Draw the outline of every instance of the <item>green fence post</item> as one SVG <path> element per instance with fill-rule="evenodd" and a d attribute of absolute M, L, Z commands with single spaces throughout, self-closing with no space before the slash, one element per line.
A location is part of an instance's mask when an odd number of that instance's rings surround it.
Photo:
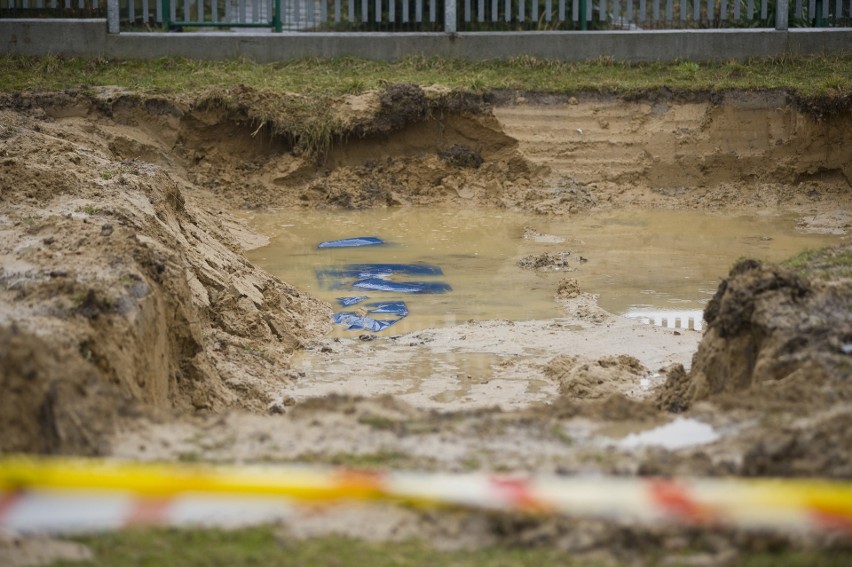
<path fill-rule="evenodd" d="M 587 23 L 586 18 L 587 12 L 587 8 L 586 4 L 587 0 L 580 0 L 579 7 L 580 12 L 580 16 L 581 30 L 587 30 Z"/>
<path fill-rule="evenodd" d="M 162 9 L 161 7 L 162 15 L 162 23 L 163 31 L 166 32 L 170 31 L 171 24 L 170 23 L 170 0 L 161 0 Z"/>
<path fill-rule="evenodd" d="M 283 28 L 281 16 L 281 0 L 275 0 L 274 16 L 273 20 L 275 32 L 280 33 L 283 31 Z"/>

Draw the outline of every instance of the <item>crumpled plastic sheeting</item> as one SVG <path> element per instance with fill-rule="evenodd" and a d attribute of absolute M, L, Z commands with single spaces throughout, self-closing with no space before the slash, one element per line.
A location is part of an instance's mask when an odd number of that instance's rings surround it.
<path fill-rule="evenodd" d="M 407 316 L 409 312 L 408 311 L 405 302 L 400 301 L 396 302 L 376 302 L 365 304 L 368 306 L 373 308 L 369 310 L 369 313 L 382 313 L 399 315 L 401 317 Z"/>
<path fill-rule="evenodd" d="M 344 312 L 334 313 L 332 317 L 334 323 L 347 326 L 347 330 L 357 330 L 361 329 L 376 332 L 384 330 L 409 314 L 406 304 L 402 301 L 396 301 L 392 302 L 375 302 L 367 304 L 368 307 L 373 307 L 367 313 L 376 314 L 395 315 L 397 319 L 379 319 L 354 312 Z M 361 296 L 356 298 L 338 298 L 338 300 L 343 299 L 354 300 L 356 299 L 360 301 L 367 299 L 367 296 Z"/>
<path fill-rule="evenodd" d="M 418 275 L 436 276 L 443 275 L 443 271 L 439 266 L 423 263 L 404 264 L 392 263 L 372 263 L 368 264 L 349 264 L 344 266 L 339 272 L 339 277 L 376 277 L 389 276 L 395 274 Z"/>
<path fill-rule="evenodd" d="M 351 264 L 340 267 L 332 267 L 319 269 L 315 272 L 322 287 L 333 289 L 340 289 L 350 286 L 362 289 L 401 293 L 431 294 L 444 293 L 453 290 L 448 284 L 441 282 L 403 282 L 391 280 L 391 277 L 398 274 L 424 276 L 432 276 L 443 275 L 442 269 L 437 266 L 424 263 L 404 264 L 382 263 L 369 264 Z M 348 283 L 344 280 L 355 280 Z"/>
<path fill-rule="evenodd" d="M 366 316 L 362 316 L 353 312 L 339 312 L 332 315 L 333 323 L 346 326 L 348 330 L 357 330 L 361 329 L 373 332 L 379 332 L 389 327 L 401 319 L 402 317 L 390 320 L 380 320 Z"/>
<path fill-rule="evenodd" d="M 358 296 L 356 297 L 341 297 L 335 298 L 338 304 L 345 307 L 357 304 L 369 298 L 366 296 Z"/>
<path fill-rule="evenodd" d="M 420 281 L 408 282 L 396 281 L 390 278 L 398 274 L 412 276 L 439 276 L 444 274 L 439 266 L 423 263 L 404 264 L 392 263 L 369 263 L 327 267 L 315 272 L 322 288 L 341 289 L 347 287 L 377 291 L 410 294 L 432 294 L 445 293 L 452 290 L 451 286 L 443 282 L 428 282 Z M 404 301 L 368 302 L 366 310 L 362 309 L 358 312 L 345 311 L 332 314 L 333 323 L 344 326 L 349 330 L 363 330 L 379 332 L 389 327 L 410 314 Z M 320 243 L 320 247 L 343 247 L 351 245 L 357 246 L 370 244 L 344 244 L 352 241 L 375 240 L 380 239 L 370 237 Z M 346 307 L 359 304 L 369 296 L 348 296 L 336 298 L 339 305 Z M 383 319 L 369 316 L 373 314 L 395 316 L 395 319 Z"/>
<path fill-rule="evenodd" d="M 321 242 L 317 248 L 341 248 L 356 247 L 380 245 L 384 244 L 384 241 L 376 237 L 356 237 L 352 238 Z"/>
<path fill-rule="evenodd" d="M 452 290 L 451 285 L 441 282 L 397 282 L 380 278 L 368 278 L 355 281 L 352 285 L 357 288 L 379 291 L 418 294 L 439 294 L 446 293 Z"/>
<path fill-rule="evenodd" d="M 339 267 L 324 268 L 316 270 L 316 275 L 321 284 L 325 284 L 329 280 L 380 278 L 387 278 L 396 274 L 414 275 L 423 276 L 444 275 L 440 267 L 428 264 L 388 264 L 378 263 L 376 264 L 350 264 Z"/>

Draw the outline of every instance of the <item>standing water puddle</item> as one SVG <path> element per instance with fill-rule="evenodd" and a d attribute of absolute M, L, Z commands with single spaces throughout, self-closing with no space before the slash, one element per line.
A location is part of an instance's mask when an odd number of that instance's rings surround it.
<path fill-rule="evenodd" d="M 282 396 L 302 399 L 323 396 L 334 392 L 368 396 L 388 394 L 421 408 L 450 409 L 498 406 L 508 409 L 554 399 L 558 387 L 555 381 L 545 378 L 541 369 L 554 356 L 571 352 L 592 358 L 630 352 L 652 370 L 677 361 L 687 365 L 698 339 L 697 333 L 643 332 L 628 324 L 629 339 L 617 339 L 614 326 L 576 328 L 558 318 L 565 316 L 553 298 L 561 278 L 576 278 L 582 290 L 599 295 L 599 304 L 606 310 L 660 325 L 698 328 L 703 307 L 737 258 L 746 256 L 776 262 L 808 248 L 831 244 L 837 237 L 796 233 L 794 216 L 723 217 L 685 212 L 658 211 L 597 213 L 581 217 L 547 218 L 496 210 L 396 209 L 352 212 L 297 210 L 255 214 L 251 219 L 254 228 L 270 237 L 269 245 L 249 252 L 249 260 L 289 283 L 332 304 L 341 322 L 365 316 L 394 323 L 376 333 L 335 324 L 334 336 L 380 340 L 328 341 L 322 348 L 303 351 L 293 362 L 294 369 L 303 371 L 305 377 L 288 386 Z M 446 293 L 410 294 L 376 290 L 385 281 L 409 284 L 413 281 Z M 378 237 L 386 244 L 344 248 L 318 247 L 320 243 L 357 237 Z M 397 312 L 374 315 L 375 303 L 404 304 L 405 316 Z M 359 298 L 356 304 L 342 307 L 337 300 L 342 297 Z M 378 272 L 390 265 L 404 268 L 389 275 Z M 368 278 L 371 288 L 352 286 Z M 512 320 L 509 332 L 500 320 Z M 450 327 L 439 332 L 422 329 Z"/>
<path fill-rule="evenodd" d="M 709 424 L 693 419 L 678 417 L 672 421 L 649 430 L 638 432 L 632 432 L 614 443 L 617 447 L 624 449 L 634 449 L 644 447 L 656 446 L 671 450 L 675 450 L 714 442 L 720 438 L 720 434 Z"/>
<path fill-rule="evenodd" d="M 583 291 L 599 294 L 599 304 L 608 311 L 674 327 L 674 317 L 663 317 L 668 312 L 692 322 L 677 321 L 677 327 L 700 326 L 700 312 L 736 259 L 746 257 L 778 262 L 803 250 L 836 242 L 838 237 L 797 233 L 794 216 L 715 216 L 688 212 L 658 211 L 605 212 L 581 216 L 546 218 L 498 210 L 395 209 L 350 212 L 298 210 L 254 214 L 250 220 L 256 229 L 270 237 L 270 245 L 248 252 L 249 260 L 283 280 L 336 306 L 337 297 L 368 295 L 371 301 L 405 301 L 410 315 L 380 333 L 390 335 L 473 320 L 515 320 L 548 319 L 561 316 L 553 297 L 559 281 L 566 276 L 577 279 Z M 331 289 L 316 277 L 321 271 L 352 264 L 398 264 L 425 263 L 440 267 L 444 274 L 434 279 L 452 286 L 450 293 L 416 295 L 348 288 Z M 316 248 L 320 242 L 359 236 L 378 236 L 388 244 L 355 248 Z M 518 262 L 528 256 L 546 253 L 562 261 L 551 271 L 518 268 Z M 354 336 L 363 331 L 348 331 L 336 325 L 336 336 Z"/>

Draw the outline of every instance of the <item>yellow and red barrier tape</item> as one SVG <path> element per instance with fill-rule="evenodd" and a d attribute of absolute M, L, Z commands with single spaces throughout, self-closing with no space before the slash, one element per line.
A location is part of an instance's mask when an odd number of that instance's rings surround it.
<path fill-rule="evenodd" d="M 380 500 L 422 505 L 441 505 L 614 519 L 619 521 L 668 522 L 783 530 L 837 530 L 852 534 L 852 482 L 786 479 L 672 479 L 596 476 L 506 476 L 477 473 L 468 474 L 358 471 L 316 467 L 288 466 L 220 466 L 193 464 L 156 464 L 80 459 L 47 459 L 16 457 L 0 459 L 0 527 L 22 532 L 54 532 L 117 528 L 134 523 L 223 525 L 280 519 L 293 513 L 293 503 L 328 503 L 349 500 Z"/>

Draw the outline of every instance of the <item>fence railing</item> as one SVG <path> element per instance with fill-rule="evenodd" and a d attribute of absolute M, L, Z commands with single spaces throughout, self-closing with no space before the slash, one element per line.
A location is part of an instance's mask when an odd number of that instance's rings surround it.
<path fill-rule="evenodd" d="M 256 27 L 279 31 L 448 31 L 548 30 L 617 30 L 766 27 L 852 27 L 852 0 L 0 0 L 0 17 L 17 16 L 28 14 L 82 16 L 101 15 L 117 9 L 118 17 L 111 13 L 111 21 L 125 29 L 163 29 Z"/>
<path fill-rule="evenodd" d="M 852 26 L 852 0 L 799 0 L 778 2 L 771 0 L 167 0 L 171 8 L 170 21 L 182 20 L 182 25 L 208 26 L 217 22 L 233 22 L 242 25 L 270 25 L 274 21 L 275 1 L 280 2 L 281 29 L 308 31 L 469 31 L 586 29 L 613 30 L 742 27 L 776 27 L 776 7 L 786 8 L 788 26 Z M 163 22 L 155 7 L 145 5 L 149 0 L 122 0 L 126 7 L 122 21 L 152 25 Z"/>
<path fill-rule="evenodd" d="M 107 10 L 107 0 L 0 0 L 0 17 L 12 17 L 16 16 L 25 17 L 33 16 L 68 17 L 89 17 L 105 15 Z"/>

